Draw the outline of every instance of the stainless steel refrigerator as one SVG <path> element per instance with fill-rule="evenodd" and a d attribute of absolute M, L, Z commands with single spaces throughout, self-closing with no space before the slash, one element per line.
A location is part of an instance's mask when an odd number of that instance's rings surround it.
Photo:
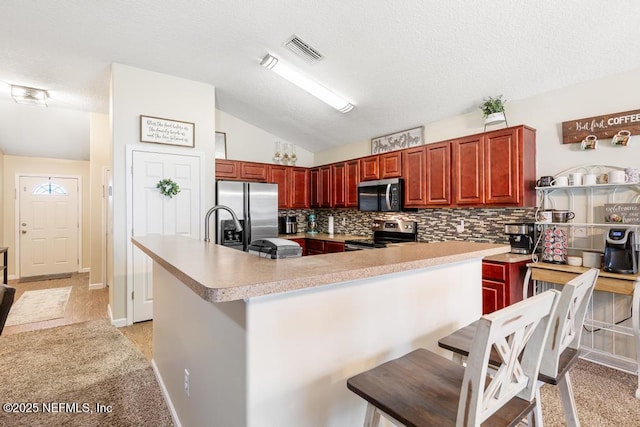
<path fill-rule="evenodd" d="M 257 239 L 278 237 L 278 184 L 272 184 L 232 181 L 216 181 L 216 204 L 225 205 L 234 210 L 244 229 L 241 233 L 236 231 L 230 214 L 223 210 L 217 210 L 216 215 L 216 243 L 246 251 L 250 242 Z"/>

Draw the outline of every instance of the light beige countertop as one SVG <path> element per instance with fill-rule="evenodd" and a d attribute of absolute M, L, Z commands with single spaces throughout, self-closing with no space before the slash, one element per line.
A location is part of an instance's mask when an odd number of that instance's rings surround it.
<path fill-rule="evenodd" d="M 317 233 L 313 234 L 307 233 L 298 233 L 294 234 L 282 234 L 278 235 L 279 238 L 288 239 L 308 239 L 328 241 L 338 242 L 343 243 L 347 240 L 370 239 L 371 236 L 354 235 L 344 234 L 338 234 L 330 235 L 327 233 Z"/>
<path fill-rule="evenodd" d="M 523 254 L 507 253 L 502 254 L 489 256 L 484 258 L 484 260 L 489 261 L 493 261 L 507 263 L 515 263 L 523 261 L 533 262 L 531 258 L 531 254 Z"/>
<path fill-rule="evenodd" d="M 452 263 L 504 253 L 511 248 L 507 245 L 456 241 L 435 243 L 421 243 L 394 246 L 389 248 L 348 252 L 283 259 L 267 259 L 219 245 L 183 236 L 142 236 L 131 238 L 134 244 L 204 299 L 211 302 L 225 302 L 302 289 Z"/>

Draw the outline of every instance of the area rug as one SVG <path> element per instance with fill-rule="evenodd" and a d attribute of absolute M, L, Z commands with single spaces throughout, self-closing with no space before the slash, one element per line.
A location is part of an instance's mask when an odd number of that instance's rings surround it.
<path fill-rule="evenodd" d="M 31 291 L 25 291 L 19 299 L 14 304 L 11 309 L 7 320 L 5 326 L 9 326 L 55 319 L 64 317 L 66 307 L 72 287 L 65 287 Z"/>
<path fill-rule="evenodd" d="M 138 349 L 114 327 L 104 320 L 88 322 L 4 336 L 0 336 L 0 364 L 3 378 L 0 382 L 0 394 L 3 403 L 29 403 L 25 405 L 5 405 L 0 413 L 0 425 L 5 426 L 172 426 L 173 422 L 150 364 Z"/>

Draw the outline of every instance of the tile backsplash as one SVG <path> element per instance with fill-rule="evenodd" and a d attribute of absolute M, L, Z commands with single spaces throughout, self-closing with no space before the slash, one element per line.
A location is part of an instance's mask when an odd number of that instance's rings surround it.
<path fill-rule="evenodd" d="M 535 208 L 443 208 L 441 209 L 420 209 L 414 212 L 395 212 L 391 213 L 377 212 L 362 212 L 355 209 L 320 209 L 298 210 L 280 210 L 279 215 L 296 215 L 298 222 L 298 228 L 301 232 L 306 229 L 308 215 L 313 212 L 317 214 L 318 231 L 327 233 L 328 217 L 333 214 L 334 220 L 334 232 L 338 234 L 349 234 L 367 236 L 371 235 L 370 225 L 373 219 L 389 219 L 393 218 L 414 221 L 418 224 L 419 241 L 432 242 L 451 240 L 459 240 L 492 243 L 508 243 L 508 239 L 504 233 L 504 224 L 518 222 L 534 222 Z M 464 220 L 464 231 L 458 233 L 455 228 Z"/>

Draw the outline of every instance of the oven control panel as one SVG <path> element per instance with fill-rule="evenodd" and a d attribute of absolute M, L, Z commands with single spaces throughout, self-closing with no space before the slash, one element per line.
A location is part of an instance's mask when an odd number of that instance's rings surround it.
<path fill-rule="evenodd" d="M 387 231 L 391 232 L 412 233 L 416 233 L 416 228 L 417 224 L 413 221 L 395 220 L 373 220 L 371 228 L 374 232 L 377 231 Z"/>

